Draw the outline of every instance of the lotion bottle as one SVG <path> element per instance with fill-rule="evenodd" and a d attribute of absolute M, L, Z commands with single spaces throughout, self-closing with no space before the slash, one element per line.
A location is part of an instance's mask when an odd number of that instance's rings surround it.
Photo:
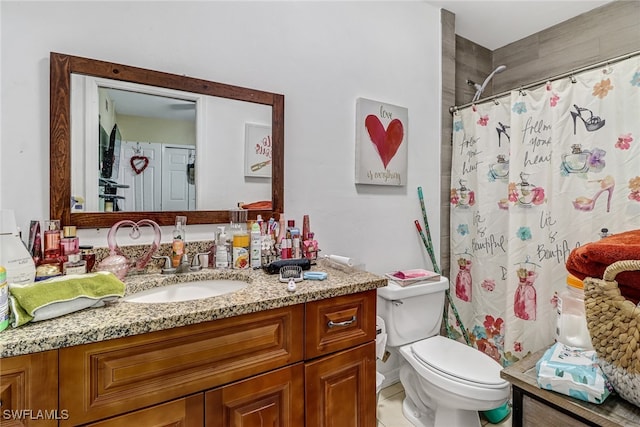
<path fill-rule="evenodd" d="M 251 268 L 261 268 L 261 260 L 262 240 L 260 226 L 259 222 L 254 222 L 251 227 L 250 240 L 250 262 Z"/>

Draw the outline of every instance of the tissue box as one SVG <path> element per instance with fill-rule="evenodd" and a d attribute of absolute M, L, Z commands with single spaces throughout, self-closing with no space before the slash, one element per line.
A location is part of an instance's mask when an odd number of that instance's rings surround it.
<path fill-rule="evenodd" d="M 585 350 L 556 343 L 548 349 L 536 364 L 537 382 L 541 388 L 553 391 L 588 402 L 599 404 L 603 402 L 613 390 L 598 364 L 596 352 L 592 350 Z"/>

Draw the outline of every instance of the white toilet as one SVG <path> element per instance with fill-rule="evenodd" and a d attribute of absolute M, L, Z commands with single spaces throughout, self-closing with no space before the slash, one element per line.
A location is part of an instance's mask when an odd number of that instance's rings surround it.
<path fill-rule="evenodd" d="M 510 397 L 510 383 L 500 378 L 501 365 L 487 355 L 462 343 L 439 335 L 445 299 L 445 291 L 450 284 L 445 277 L 438 281 L 424 282 L 403 287 L 390 280 L 387 287 L 378 289 L 378 315 L 384 319 L 387 335 L 387 347 L 398 347 L 402 358 L 399 377 L 406 395 L 403 405 L 403 415 L 416 426 L 425 427 L 464 427 L 481 426 L 478 411 L 486 411 L 502 406 Z"/>

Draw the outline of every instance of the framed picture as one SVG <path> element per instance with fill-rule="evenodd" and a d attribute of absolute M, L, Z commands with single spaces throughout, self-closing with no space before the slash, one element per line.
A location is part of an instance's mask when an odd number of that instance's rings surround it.
<path fill-rule="evenodd" d="M 245 177 L 253 177 L 272 178 L 272 147 L 271 126 L 267 125 L 251 123 L 245 123 Z"/>
<path fill-rule="evenodd" d="M 358 98 L 356 104 L 356 128 L 355 183 L 362 184 L 400 186 L 406 185 L 408 156 L 408 140 L 407 136 L 408 124 L 408 108 L 362 98 Z"/>

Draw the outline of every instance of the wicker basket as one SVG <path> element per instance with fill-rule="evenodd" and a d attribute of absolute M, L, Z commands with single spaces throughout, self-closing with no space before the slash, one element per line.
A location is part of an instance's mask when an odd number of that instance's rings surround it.
<path fill-rule="evenodd" d="M 587 323 L 593 346 L 597 354 L 599 364 L 612 386 L 621 397 L 637 406 L 640 406 L 640 308 L 620 294 L 618 284 L 614 279 L 617 274 L 624 271 L 640 270 L 640 260 L 628 260 L 612 263 L 604 272 L 603 279 L 595 278 L 584 278 L 585 306 Z"/>

